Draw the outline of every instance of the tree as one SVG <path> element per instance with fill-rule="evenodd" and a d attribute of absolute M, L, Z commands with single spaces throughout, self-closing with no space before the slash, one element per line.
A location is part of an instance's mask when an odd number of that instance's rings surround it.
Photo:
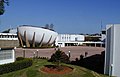
<path fill-rule="evenodd" d="M 47 29 L 49 29 L 49 24 L 46 24 L 45 27 Z"/>
<path fill-rule="evenodd" d="M 59 48 L 51 57 L 49 61 L 54 62 L 56 62 L 57 66 L 61 66 L 60 65 L 61 62 L 65 63 L 69 63 L 70 62 L 69 57 L 64 53 L 66 52 L 62 52 Z"/>
<path fill-rule="evenodd" d="M 3 15 L 5 10 L 4 8 L 4 4 L 5 2 L 8 6 L 9 4 L 8 0 L 0 0 L 0 15 Z"/>
<path fill-rule="evenodd" d="M 53 30 L 54 30 L 53 27 L 55 26 L 52 24 L 50 24 L 50 29 Z"/>

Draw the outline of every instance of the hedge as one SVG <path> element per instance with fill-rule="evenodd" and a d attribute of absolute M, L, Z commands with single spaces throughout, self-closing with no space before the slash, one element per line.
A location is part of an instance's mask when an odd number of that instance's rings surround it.
<path fill-rule="evenodd" d="M 15 71 L 26 68 L 32 65 L 32 59 L 26 58 L 18 58 L 18 61 L 16 61 L 13 63 L 6 64 L 2 65 L 0 65 L 0 75 L 5 73 L 9 73 L 10 72 Z M 17 60 L 17 59 L 16 58 L 16 60 Z M 20 59 L 21 59 L 21 60 L 20 61 Z"/>

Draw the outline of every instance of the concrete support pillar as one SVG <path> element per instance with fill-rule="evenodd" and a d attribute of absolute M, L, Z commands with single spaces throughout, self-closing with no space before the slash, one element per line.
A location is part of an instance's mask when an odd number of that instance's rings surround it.
<path fill-rule="evenodd" d="M 102 43 L 101 42 L 100 47 L 102 47 Z"/>
<path fill-rule="evenodd" d="M 30 46 L 28 39 L 26 35 L 26 31 L 24 31 L 24 35 L 25 41 L 27 47 L 31 47 Z"/>
<path fill-rule="evenodd" d="M 23 56 L 25 59 L 25 49 L 23 49 Z"/>
<path fill-rule="evenodd" d="M 51 36 L 47 43 L 45 44 L 48 45 L 49 44 L 52 38 L 52 34 Z"/>
<path fill-rule="evenodd" d="M 35 47 L 35 32 L 34 32 L 32 40 L 32 47 Z"/>
<path fill-rule="evenodd" d="M 20 33 L 18 31 L 18 37 L 20 44 L 20 46 L 24 47 L 23 46 L 23 41 Z"/>
<path fill-rule="evenodd" d="M 95 42 L 95 46 L 96 48 L 96 44 Z"/>
<path fill-rule="evenodd" d="M 44 33 L 41 40 L 39 44 L 39 47 L 43 46 L 42 45 L 43 40 L 45 35 L 45 33 Z"/>

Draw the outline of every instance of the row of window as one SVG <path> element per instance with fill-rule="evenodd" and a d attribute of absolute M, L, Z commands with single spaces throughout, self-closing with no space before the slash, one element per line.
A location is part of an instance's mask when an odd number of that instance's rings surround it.
<path fill-rule="evenodd" d="M 0 38 L 17 38 L 17 35 L 0 35 Z"/>
<path fill-rule="evenodd" d="M 62 39 L 67 39 L 68 40 L 69 39 L 70 41 L 70 37 L 62 37 Z M 78 41 L 78 39 L 79 38 L 75 37 L 75 41 Z"/>
<path fill-rule="evenodd" d="M 62 39 L 70 39 L 70 37 L 62 37 Z"/>
<path fill-rule="evenodd" d="M 11 59 L 12 59 L 12 50 L 0 50 L 0 60 Z"/>

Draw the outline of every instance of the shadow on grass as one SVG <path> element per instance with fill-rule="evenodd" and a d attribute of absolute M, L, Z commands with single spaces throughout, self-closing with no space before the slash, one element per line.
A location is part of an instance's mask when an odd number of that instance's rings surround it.
<path fill-rule="evenodd" d="M 105 55 L 105 51 L 104 51 L 102 52 L 100 53 L 102 54 L 98 54 L 87 57 L 83 58 L 85 57 L 81 55 L 79 60 L 77 57 L 76 60 L 77 61 L 72 61 L 71 64 L 81 66 L 94 71 L 102 74 L 104 73 L 104 61 Z"/>

